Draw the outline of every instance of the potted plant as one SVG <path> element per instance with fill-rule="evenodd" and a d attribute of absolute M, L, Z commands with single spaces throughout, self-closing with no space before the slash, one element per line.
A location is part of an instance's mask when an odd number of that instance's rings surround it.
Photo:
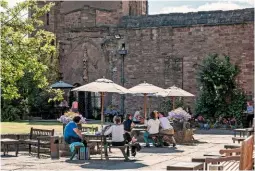
<path fill-rule="evenodd" d="M 168 113 L 168 118 L 173 121 L 174 124 L 173 125 L 174 129 L 177 130 L 181 130 L 183 129 L 183 125 L 185 121 L 186 123 L 191 117 L 191 115 L 184 110 L 180 107 L 176 109 L 171 111 L 171 112 Z"/>

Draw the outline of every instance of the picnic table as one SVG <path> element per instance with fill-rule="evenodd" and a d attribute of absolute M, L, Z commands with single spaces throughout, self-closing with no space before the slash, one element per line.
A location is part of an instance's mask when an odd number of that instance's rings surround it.
<path fill-rule="evenodd" d="M 135 137 L 139 137 L 140 133 L 141 132 L 145 132 L 147 130 L 147 126 L 146 126 L 143 124 L 137 124 L 132 128 L 131 133 L 131 135 L 134 135 Z"/>
<path fill-rule="evenodd" d="M 15 145 L 16 149 L 16 155 L 15 153 L 16 157 L 18 154 L 20 141 L 19 140 L 11 139 L 1 139 L 1 143 L 3 146 L 4 157 L 5 156 L 7 152 L 8 155 L 8 149 L 9 145 Z"/>
<path fill-rule="evenodd" d="M 254 128 L 244 128 L 240 129 L 234 129 L 234 137 L 232 139 L 235 144 L 235 141 L 239 141 L 237 142 L 239 143 L 245 140 L 247 136 L 249 136 L 253 134 L 254 132 Z M 239 132 L 240 137 L 237 137 L 237 135 Z"/>

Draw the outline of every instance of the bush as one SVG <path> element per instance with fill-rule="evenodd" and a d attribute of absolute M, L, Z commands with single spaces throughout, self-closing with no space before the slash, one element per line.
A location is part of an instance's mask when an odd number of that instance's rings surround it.
<path fill-rule="evenodd" d="M 198 75 L 197 73 L 198 79 L 198 84 L 200 92 L 199 93 L 196 105 L 196 113 L 208 117 L 218 118 L 219 116 L 228 117 L 235 117 L 240 120 L 241 118 L 242 112 L 245 108 L 245 96 L 242 90 L 238 88 L 235 79 L 239 72 L 237 65 L 230 64 L 230 59 L 227 55 L 222 57 L 216 54 L 210 55 L 203 60 L 202 65 L 199 66 Z"/>

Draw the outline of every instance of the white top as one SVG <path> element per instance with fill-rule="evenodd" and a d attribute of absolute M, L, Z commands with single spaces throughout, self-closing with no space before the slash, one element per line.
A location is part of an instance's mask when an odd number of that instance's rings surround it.
<path fill-rule="evenodd" d="M 171 126 L 169 121 L 168 118 L 164 117 L 160 117 L 162 118 L 159 118 L 160 124 L 163 130 L 172 129 L 174 128 Z"/>
<path fill-rule="evenodd" d="M 159 132 L 159 128 L 160 122 L 158 119 L 154 120 L 155 119 L 151 119 L 147 122 L 145 122 L 146 127 L 147 125 L 147 130 L 149 133 L 150 134 L 155 134 Z"/>
<path fill-rule="evenodd" d="M 140 116 L 140 111 L 136 111 L 133 118 L 133 121 L 139 121 L 138 117 Z"/>
<path fill-rule="evenodd" d="M 112 141 L 115 142 L 122 142 L 124 141 L 124 137 L 123 135 L 125 134 L 124 129 L 124 125 L 120 124 L 122 125 L 112 125 L 109 129 L 105 131 L 104 135 L 107 135 L 112 134 Z"/>

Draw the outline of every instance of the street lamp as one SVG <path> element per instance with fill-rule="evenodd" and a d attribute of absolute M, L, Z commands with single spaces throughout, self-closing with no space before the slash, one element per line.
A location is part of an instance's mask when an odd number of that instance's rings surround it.
<path fill-rule="evenodd" d="M 124 88 L 125 79 L 124 76 L 124 58 L 127 54 L 127 50 L 125 48 L 125 43 L 122 43 L 122 47 L 121 50 L 118 51 L 122 58 L 121 67 L 121 83 Z M 121 112 L 124 117 L 124 107 L 125 95 L 121 95 Z"/>

